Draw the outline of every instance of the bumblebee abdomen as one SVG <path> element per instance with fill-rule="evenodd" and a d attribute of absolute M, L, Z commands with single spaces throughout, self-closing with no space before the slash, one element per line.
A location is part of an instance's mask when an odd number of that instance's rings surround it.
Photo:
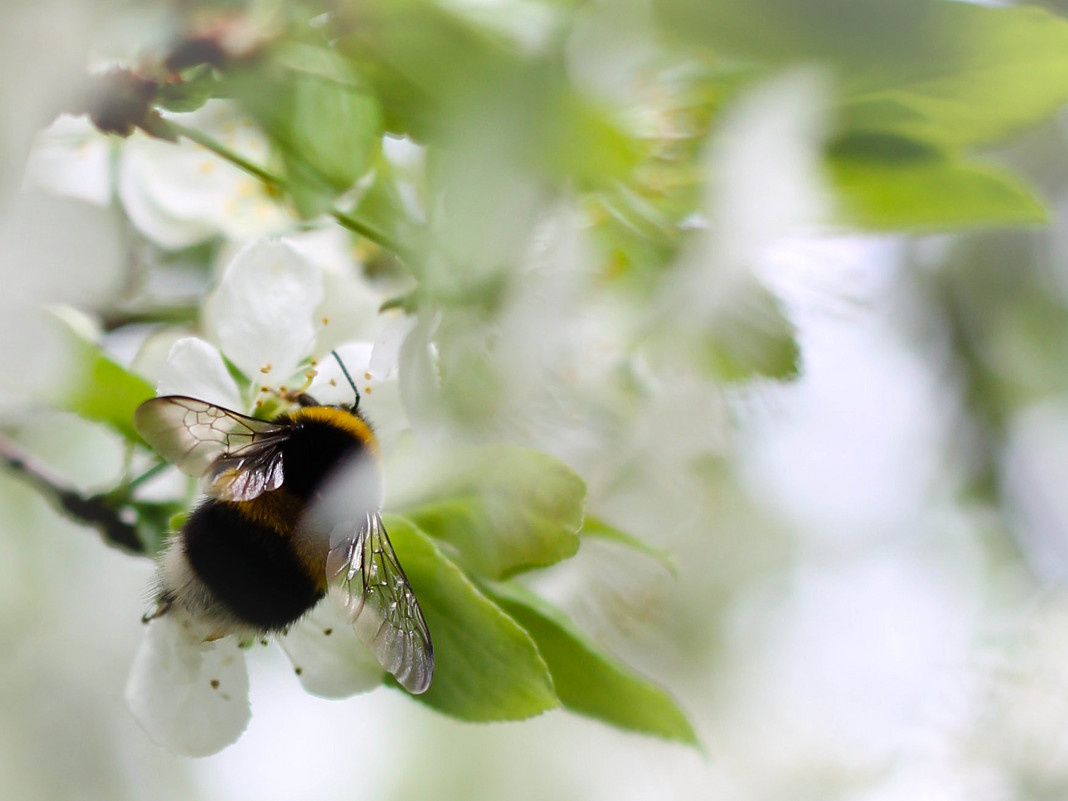
<path fill-rule="evenodd" d="M 308 554 L 306 544 L 294 541 L 295 520 L 290 519 L 290 507 L 295 514 L 299 507 L 282 492 L 273 492 L 249 502 L 233 503 L 211 500 L 197 508 L 185 525 L 181 535 L 186 556 L 192 569 L 213 595 L 235 617 L 259 630 L 278 630 L 296 621 L 322 598 L 326 591 L 325 572 L 326 552 Z"/>

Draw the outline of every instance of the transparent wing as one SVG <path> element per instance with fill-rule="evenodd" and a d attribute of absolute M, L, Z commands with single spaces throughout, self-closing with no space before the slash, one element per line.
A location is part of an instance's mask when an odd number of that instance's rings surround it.
<path fill-rule="evenodd" d="M 370 649 L 379 663 L 409 692 L 419 694 L 429 689 L 434 669 L 433 648 L 429 632 L 418 602 L 398 561 L 378 513 L 367 513 L 354 534 L 331 546 L 327 563 L 328 578 L 339 590 L 338 596 L 361 641 Z"/>
<path fill-rule="evenodd" d="M 281 486 L 283 480 L 282 445 L 289 436 L 290 426 L 255 419 L 197 399 L 181 396 L 166 396 L 147 400 L 134 413 L 134 427 L 154 449 L 188 475 L 201 478 L 205 491 L 222 500 L 247 501 Z"/>

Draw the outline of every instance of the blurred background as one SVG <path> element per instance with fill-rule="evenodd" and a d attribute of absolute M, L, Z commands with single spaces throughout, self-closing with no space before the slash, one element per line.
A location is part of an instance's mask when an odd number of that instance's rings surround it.
<path fill-rule="evenodd" d="M 219 135 L 245 157 L 297 175 L 285 130 L 252 99 L 275 79 L 247 54 L 327 28 L 378 99 L 374 182 L 330 197 L 417 253 L 423 312 L 436 309 L 443 388 L 433 413 L 467 438 L 519 442 L 559 455 L 588 481 L 588 510 L 673 555 L 678 575 L 636 552 L 587 539 L 576 557 L 531 579 L 599 642 L 669 690 L 691 718 L 704 750 L 622 731 L 560 710 L 520 723 L 470 724 L 448 719 L 387 688 L 340 702 L 307 696 L 277 649 L 257 649 L 250 661 L 253 720 L 242 740 L 216 756 L 184 760 L 152 745 L 128 713 L 122 694 L 148 600 L 152 561 L 104 546 L 94 531 L 62 515 L 10 470 L 0 478 L 0 788 L 18 799 L 559 798 L 594 799 L 1053 799 L 1068 794 L 1068 125 L 1068 35 L 1056 3 L 990 9 L 952 2 L 635 2 L 333 2 L 282 14 L 279 3 L 7 1 L 0 17 L 0 429 L 8 441 L 84 494 L 110 490 L 123 476 L 124 445 L 116 433 L 55 401 L 74 368 L 36 310 L 61 303 L 77 309 L 107 353 L 153 382 L 170 341 L 202 327 L 205 298 L 234 247 L 261 234 L 293 236 L 333 272 L 341 341 L 382 337 L 373 310 L 412 285 L 386 248 L 322 218 L 315 196 L 279 197 L 199 150 L 150 137 L 136 114 L 124 138 L 92 128 L 84 112 L 87 76 L 121 66 L 145 76 L 181 43 L 212 43 L 242 113 L 206 106 L 166 117 Z"/>

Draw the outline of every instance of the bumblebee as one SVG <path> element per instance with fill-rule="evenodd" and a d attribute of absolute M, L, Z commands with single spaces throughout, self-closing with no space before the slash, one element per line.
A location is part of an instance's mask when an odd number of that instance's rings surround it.
<path fill-rule="evenodd" d="M 307 394 L 296 397 L 298 408 L 267 422 L 190 397 L 163 395 L 140 404 L 133 423 L 147 443 L 186 474 L 200 479 L 207 495 L 161 554 L 156 575 L 158 606 L 145 620 L 169 613 L 182 614 L 202 628 L 207 641 L 232 634 L 247 638 L 284 631 L 329 594 L 342 605 L 360 639 L 406 690 L 418 694 L 428 689 L 435 669 L 432 642 L 422 611 L 391 545 L 380 516 L 381 491 L 379 446 L 370 426 L 357 410 L 359 395 L 346 369 L 338 360 L 357 397 L 353 406 L 322 406 Z M 345 503 L 326 502 L 340 496 Z"/>

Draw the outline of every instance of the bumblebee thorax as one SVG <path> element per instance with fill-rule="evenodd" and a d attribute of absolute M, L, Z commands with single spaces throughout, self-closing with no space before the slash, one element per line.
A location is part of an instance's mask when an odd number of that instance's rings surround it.
<path fill-rule="evenodd" d="M 353 412 L 340 408 L 324 406 L 312 406 L 299 409 L 280 418 L 294 427 L 283 448 L 284 487 L 299 497 L 308 498 L 330 474 L 344 463 L 355 460 L 365 455 L 370 456 L 377 463 L 379 459 L 379 446 L 371 429 L 363 419 Z"/>

